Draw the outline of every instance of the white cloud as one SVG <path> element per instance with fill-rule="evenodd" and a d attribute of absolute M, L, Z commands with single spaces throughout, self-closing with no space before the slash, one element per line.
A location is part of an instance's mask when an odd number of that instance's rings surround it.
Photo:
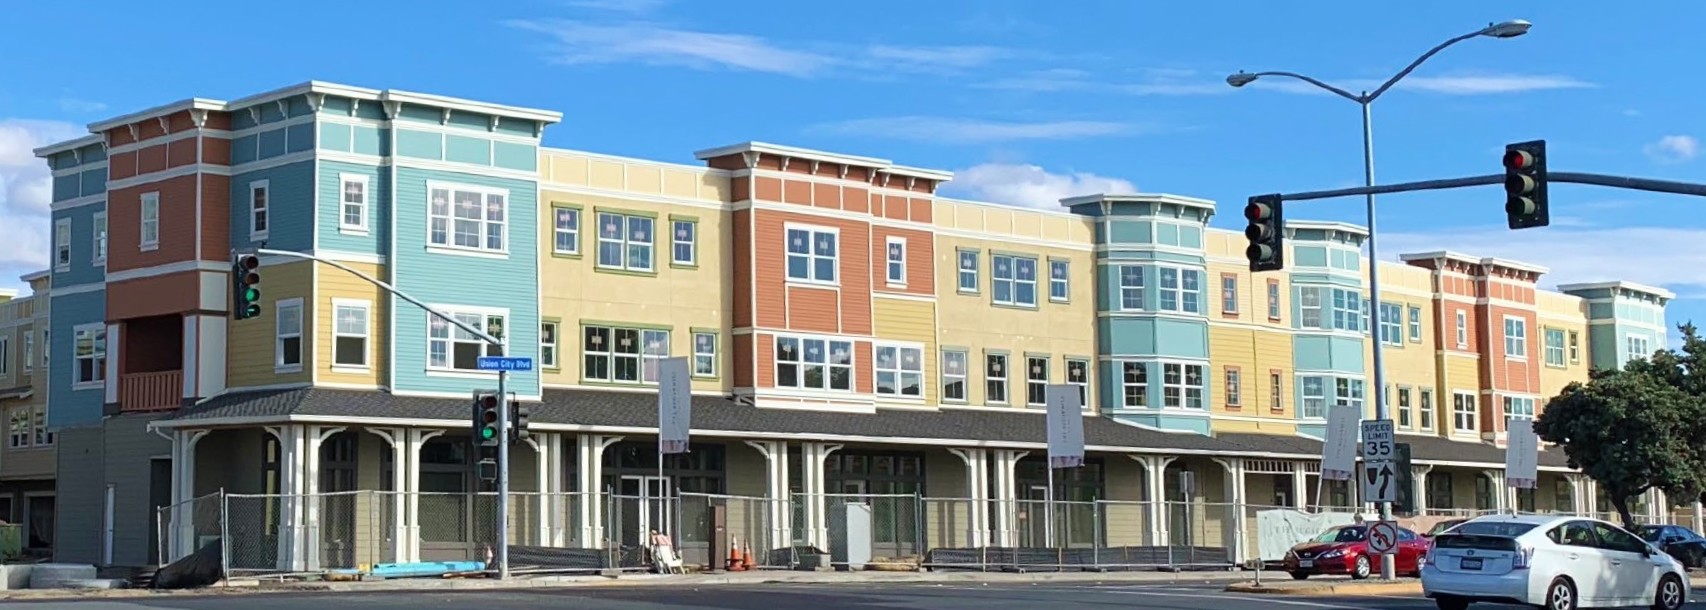
<path fill-rule="evenodd" d="M 32 271 L 48 263 L 51 190 L 51 174 L 43 160 L 35 157 L 32 150 L 41 146 L 86 134 L 86 130 L 70 123 L 13 119 L 0 119 L 0 267 L 15 275 Z"/>
<path fill-rule="evenodd" d="M 821 124 L 811 127 L 808 131 L 854 136 L 947 143 L 983 143 L 1022 140 L 1058 140 L 1134 134 L 1146 131 L 1143 126 L 1115 122 L 1095 121 L 1006 122 L 946 117 L 904 116 L 860 119 Z"/>
<path fill-rule="evenodd" d="M 1645 154 L 1657 161 L 1668 163 L 1678 163 L 1691 160 L 1700 154 L 1700 143 L 1698 139 L 1692 136 L 1682 135 L 1667 135 L 1644 147 Z"/>
<path fill-rule="evenodd" d="M 1551 269 L 1541 282 L 1548 286 L 1578 282 L 1622 280 L 1667 287 L 1679 293 L 1706 291 L 1706 250 L 1698 246 L 1706 241 L 1706 228 L 1633 227 L 1585 228 L 1563 226 L 1528 230 L 1484 229 L 1444 227 L 1423 232 L 1381 233 L 1380 248 L 1387 258 L 1397 259 L 1398 254 L 1448 249 L 1476 256 L 1492 256 L 1536 264 Z"/>
<path fill-rule="evenodd" d="M 1079 69 L 1056 68 L 1034 71 L 981 84 L 980 88 L 1036 92 L 1085 91 L 1098 91 L 1140 96 L 1172 96 L 1217 95 L 1231 92 L 1232 88 L 1218 80 L 1207 78 L 1192 70 L 1168 68 L 1151 68 L 1141 70 L 1143 77 L 1130 82 L 1118 79 L 1101 79 L 1090 73 Z"/>
<path fill-rule="evenodd" d="M 572 8 L 638 14 L 653 13 L 667 4 L 670 0 L 566 0 L 565 4 Z"/>
<path fill-rule="evenodd" d="M 1081 172 L 1052 173 L 1039 166 L 1028 164 L 987 163 L 956 171 L 954 179 L 943 186 L 944 193 L 953 196 L 1025 207 L 1055 210 L 1061 208 L 1060 200 L 1067 197 L 1103 193 L 1134 193 L 1138 188 L 1130 181 Z"/>
<path fill-rule="evenodd" d="M 980 46 L 954 46 L 932 47 L 876 45 L 866 50 L 866 54 L 870 59 L 880 63 L 894 64 L 898 67 L 911 67 L 915 69 L 938 70 L 944 68 L 970 68 L 980 66 L 1011 55 L 1010 51 L 998 47 Z"/>
<path fill-rule="evenodd" d="M 57 102 L 62 110 L 69 113 L 80 114 L 100 112 L 108 108 L 107 104 L 99 102 L 73 98 L 62 98 Z"/>
<path fill-rule="evenodd" d="M 1554 75 L 1491 74 L 1487 75 L 1426 76 L 1409 76 L 1395 85 L 1394 89 L 1458 96 L 1487 95 L 1563 89 L 1594 88 L 1598 85 L 1570 77 Z M 1251 87 L 1296 94 L 1327 95 L 1331 93 L 1309 83 L 1291 78 L 1269 76 L 1256 81 Z M 1376 79 L 1346 79 L 1340 80 L 1324 79 L 1324 82 L 1352 93 L 1371 91 L 1379 87 L 1384 81 Z"/>

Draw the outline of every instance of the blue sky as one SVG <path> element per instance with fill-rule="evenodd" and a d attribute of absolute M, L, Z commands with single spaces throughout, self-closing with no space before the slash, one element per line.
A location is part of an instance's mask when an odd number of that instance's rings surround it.
<path fill-rule="evenodd" d="M 1345 100 L 1276 81 L 1233 91 L 1221 79 L 1234 70 L 1293 70 L 1353 88 L 1380 81 L 1435 43 L 1496 21 L 1522 17 L 1536 24 L 1527 37 L 1467 40 L 1436 57 L 1374 106 L 1377 175 L 1382 183 L 1497 172 L 1503 143 L 1548 138 L 1553 169 L 1700 181 L 1703 83 L 1678 77 L 1706 56 L 1706 3 L 1676 0 L 1635 3 L 1610 11 L 1589 3 L 1150 2 L 892 1 L 841 3 L 682 0 L 324 1 L 247 5 L 162 0 L 145 3 L 31 2 L 5 8 L 9 30 L 0 45 L 0 264 L 6 279 L 46 263 L 45 172 L 27 150 L 45 141 L 76 135 L 91 121 L 190 96 L 230 99 L 310 79 L 428 92 L 560 110 L 566 118 L 545 136 L 552 146 L 691 163 L 694 150 L 746 140 L 760 140 L 892 159 L 899 163 L 957 171 L 947 195 L 1043 207 L 1063 195 L 1130 189 L 1206 197 L 1222 203 L 1217 226 L 1235 227 L 1241 203 L 1252 194 L 1351 186 L 1362 181 L 1357 107 Z M 1380 254 L 1445 248 L 1550 266 L 1543 283 L 1625 279 L 1666 286 L 1678 293 L 1671 320 L 1706 318 L 1706 226 L 1685 197 L 1562 185 L 1553 188 L 1553 228 L 1506 231 L 1497 186 L 1383 197 Z M 1363 222 L 1360 198 L 1293 204 L 1287 216 Z"/>

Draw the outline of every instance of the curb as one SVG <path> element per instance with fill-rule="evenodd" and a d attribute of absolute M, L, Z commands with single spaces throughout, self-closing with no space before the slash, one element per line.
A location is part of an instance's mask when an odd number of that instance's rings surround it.
<path fill-rule="evenodd" d="M 1259 585 L 1247 582 L 1229 585 L 1223 590 L 1227 592 L 1254 594 L 1281 595 L 1345 595 L 1422 594 L 1422 587 L 1420 581 L 1411 581 L 1380 583 L 1352 583 L 1296 586 L 1274 585 Z"/>

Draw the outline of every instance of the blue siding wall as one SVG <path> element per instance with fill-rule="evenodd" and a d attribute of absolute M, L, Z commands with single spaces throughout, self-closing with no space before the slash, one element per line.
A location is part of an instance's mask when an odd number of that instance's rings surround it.
<path fill-rule="evenodd" d="M 390 210 L 387 204 L 390 200 L 389 172 L 375 166 L 335 161 L 322 160 L 319 164 L 319 178 L 317 184 L 320 203 L 317 222 L 317 248 L 334 251 L 383 255 L 388 252 L 391 226 Z M 342 188 L 341 177 L 349 174 L 356 174 L 368 177 L 368 229 L 365 234 L 341 230 Z"/>
<path fill-rule="evenodd" d="M 104 323 L 106 298 L 104 290 L 52 296 L 49 343 L 49 426 L 55 428 L 95 424 L 101 422 L 105 397 L 104 389 L 72 389 L 74 377 L 73 329 L 79 325 L 100 322 Z M 111 341 L 109 338 L 109 358 L 114 356 L 110 353 Z"/>
<path fill-rule="evenodd" d="M 313 240 L 312 233 L 315 190 L 314 164 L 311 160 L 254 171 L 240 171 L 231 177 L 231 242 L 236 247 L 255 247 L 260 244 L 251 240 L 250 184 L 259 180 L 268 180 L 268 233 L 265 239 L 269 248 L 305 251 L 312 248 Z"/>
<path fill-rule="evenodd" d="M 396 166 L 392 271 L 397 287 L 417 298 L 431 304 L 508 308 L 509 354 L 537 358 L 539 325 L 537 201 L 537 182 Z M 508 189 L 508 257 L 447 254 L 427 251 L 427 185 L 429 181 Z M 463 393 L 479 388 L 492 388 L 496 378 L 484 375 L 433 376 L 426 372 L 428 317 L 422 310 L 393 298 L 392 304 L 396 328 L 392 357 L 396 390 Z M 523 395 L 537 395 L 540 389 L 537 371 L 511 374 L 511 389 Z"/>
<path fill-rule="evenodd" d="M 52 212 L 53 223 L 49 227 L 55 226 L 60 219 L 71 219 L 70 265 L 68 270 L 62 271 L 54 270 L 53 285 L 62 288 L 82 284 L 103 282 L 105 278 L 105 266 L 93 264 L 94 250 L 94 237 L 93 216 L 105 210 L 105 203 L 95 203 Z M 51 261 L 53 245 L 50 240 L 48 255 Z M 49 240 L 53 239 L 50 231 Z"/>

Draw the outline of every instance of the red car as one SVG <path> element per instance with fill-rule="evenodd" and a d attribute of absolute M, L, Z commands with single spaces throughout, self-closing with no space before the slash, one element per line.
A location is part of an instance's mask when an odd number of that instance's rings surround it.
<path fill-rule="evenodd" d="M 1296 545 L 1287 553 L 1284 560 L 1285 570 L 1295 579 L 1301 580 L 1317 574 L 1347 574 L 1354 579 L 1365 579 L 1380 569 L 1381 557 L 1369 553 L 1366 540 L 1368 528 L 1365 524 L 1330 527 L 1312 540 Z M 1395 572 L 1400 575 L 1419 575 L 1430 542 L 1409 529 L 1398 528 L 1399 540 L 1396 552 Z"/>

